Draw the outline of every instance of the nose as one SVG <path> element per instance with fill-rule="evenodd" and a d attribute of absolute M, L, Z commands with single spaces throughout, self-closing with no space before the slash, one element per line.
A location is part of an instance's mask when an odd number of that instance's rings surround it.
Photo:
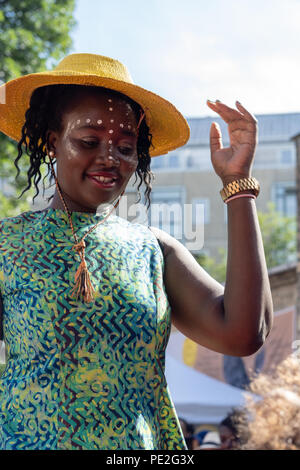
<path fill-rule="evenodd" d="M 108 164 L 120 166 L 120 161 L 116 154 L 114 147 L 110 138 L 102 141 L 99 147 L 99 151 L 97 156 L 97 160 L 105 161 Z"/>

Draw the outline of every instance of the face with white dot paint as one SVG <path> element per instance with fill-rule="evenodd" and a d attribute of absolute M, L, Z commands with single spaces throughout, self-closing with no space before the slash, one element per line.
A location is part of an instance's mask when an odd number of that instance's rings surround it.
<path fill-rule="evenodd" d="M 85 90 L 72 101 L 72 105 L 63 113 L 61 131 L 59 132 L 49 131 L 49 149 L 54 150 L 57 162 L 57 178 L 64 197 L 69 209 L 73 211 L 96 210 L 100 204 L 112 202 L 125 188 L 130 178 L 135 171 L 138 163 L 137 148 L 137 140 L 138 134 L 137 123 L 138 119 L 129 101 L 110 90 L 105 90 L 100 94 Z M 51 207 L 62 208 L 59 195 L 55 193 Z"/>

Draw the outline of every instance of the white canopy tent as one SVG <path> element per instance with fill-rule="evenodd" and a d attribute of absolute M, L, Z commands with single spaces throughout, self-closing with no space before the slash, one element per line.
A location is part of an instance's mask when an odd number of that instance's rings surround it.
<path fill-rule="evenodd" d="M 193 424 L 199 424 L 203 423 L 210 424 L 217 424 L 223 420 L 226 415 L 233 407 L 242 406 L 245 404 L 245 392 L 237 388 L 219 381 L 201 373 L 189 367 L 175 359 L 168 353 L 166 355 L 166 377 L 169 388 L 178 416 Z"/>

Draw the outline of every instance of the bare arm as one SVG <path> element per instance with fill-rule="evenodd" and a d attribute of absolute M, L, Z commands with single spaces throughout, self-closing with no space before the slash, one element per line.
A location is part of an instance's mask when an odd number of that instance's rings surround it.
<path fill-rule="evenodd" d="M 260 348 L 270 331 L 273 319 L 273 307 L 263 247 L 254 199 L 242 198 L 228 203 L 228 248 L 227 271 L 225 288 L 207 274 L 183 245 L 165 232 L 155 228 L 151 228 L 163 246 L 165 261 L 164 281 L 172 312 L 172 323 L 186 336 L 206 347 L 224 354 L 239 356 L 246 356 L 254 353 Z M 213 125 L 211 133 L 212 160 L 216 171 L 220 177 L 221 169 L 228 168 L 221 178 L 224 184 L 240 177 L 249 176 L 255 145 L 249 145 L 238 153 L 241 148 L 239 142 L 233 155 L 237 157 L 233 163 L 230 157 L 226 158 L 222 146 L 220 131 Z M 253 136 L 246 135 L 248 144 L 256 138 L 255 129 Z M 231 110 L 226 107 L 226 116 L 229 120 Z M 237 130 L 237 117 L 235 113 L 234 126 Z M 214 151 L 223 150 L 214 158 Z M 252 120 L 250 128 L 255 127 L 255 121 Z M 244 138 L 239 132 L 239 141 Z M 251 115 L 246 115 L 248 120 L 252 119 Z M 247 175 L 247 163 L 250 167 Z"/>
<path fill-rule="evenodd" d="M 244 199 L 232 201 L 228 212 L 229 246 L 225 288 L 206 273 L 196 261 L 190 252 L 178 241 L 165 232 L 153 227 L 151 229 L 163 245 L 165 263 L 164 280 L 165 286 L 172 312 L 172 321 L 175 327 L 192 340 L 201 345 L 221 353 L 236 356 L 245 356 L 255 353 L 265 341 L 272 325 L 272 302 L 267 271 L 264 259 L 264 254 L 253 200 Z M 250 231 L 245 227 L 241 229 L 242 221 L 248 222 L 254 220 Z"/>

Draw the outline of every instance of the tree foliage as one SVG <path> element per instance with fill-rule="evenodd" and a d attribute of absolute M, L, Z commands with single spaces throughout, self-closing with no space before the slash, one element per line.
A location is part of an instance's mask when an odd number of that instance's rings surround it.
<path fill-rule="evenodd" d="M 265 253 L 268 267 L 270 268 L 291 262 L 296 261 L 297 245 L 297 230 L 296 217 L 290 217 L 284 216 L 275 210 L 275 206 L 274 203 L 268 203 L 268 212 L 259 212 L 258 215 L 259 221 L 262 231 Z"/>
<path fill-rule="evenodd" d="M 213 278 L 222 283 L 226 280 L 226 273 L 227 251 L 223 248 L 218 249 L 218 257 L 214 258 L 205 254 L 199 254 L 195 256 L 197 261 Z"/>
<path fill-rule="evenodd" d="M 296 260 L 297 247 L 296 240 L 296 217 L 287 217 L 276 211 L 274 203 L 269 202 L 267 212 L 258 211 L 258 218 L 262 234 L 267 265 L 268 269 L 277 266 L 291 262 Z M 220 282 L 224 284 L 226 277 L 226 269 L 227 255 L 226 250 L 220 248 L 218 260 L 209 256 L 200 254 L 195 256 L 200 265 L 213 277 Z"/>
<path fill-rule="evenodd" d="M 6 217 L 15 217 L 21 213 L 29 210 L 31 201 L 31 196 L 28 191 L 25 196 L 22 200 L 18 200 L 15 198 L 9 197 L 9 198 L 4 195 L 0 192 L 0 220 Z"/>
<path fill-rule="evenodd" d="M 0 81 L 5 82 L 23 75 L 41 71 L 53 66 L 70 50 L 72 43 L 70 32 L 75 25 L 73 14 L 75 6 L 75 0 L 0 0 Z M 19 163 L 21 171 L 17 182 L 15 178 L 17 171 L 13 161 L 17 155 L 17 144 L 0 132 L 0 178 L 6 179 L 18 194 L 27 184 L 27 173 L 29 160 L 21 159 Z M 11 202 L 13 209 L 20 204 L 20 200 L 15 199 Z M 33 196 L 33 188 L 25 194 Z M 1 209 L 0 217 L 3 215 Z"/>

